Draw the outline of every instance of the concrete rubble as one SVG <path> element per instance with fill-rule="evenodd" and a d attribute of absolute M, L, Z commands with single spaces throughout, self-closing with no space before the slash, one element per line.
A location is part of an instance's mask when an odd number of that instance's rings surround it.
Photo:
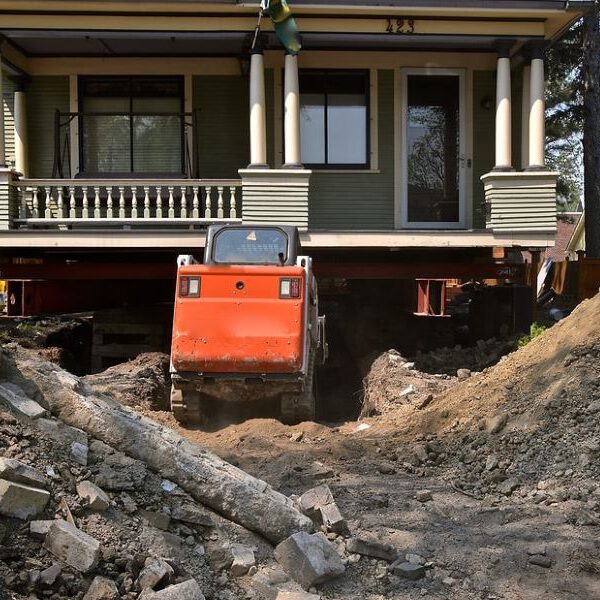
<path fill-rule="evenodd" d="M 107 494 L 92 482 L 87 480 L 77 483 L 76 489 L 79 496 L 86 501 L 86 506 L 92 510 L 103 511 L 109 508 L 110 504 L 110 499 Z"/>
<path fill-rule="evenodd" d="M 74 525 L 65 521 L 57 521 L 52 524 L 44 541 L 44 547 L 61 560 L 78 570 L 84 573 L 92 571 L 98 564 L 100 556 L 100 543 L 93 537 L 80 530 Z"/>
<path fill-rule="evenodd" d="M 85 594 L 82 600 L 118 600 L 120 596 L 115 582 L 105 577 L 100 576 L 96 576 Z"/>
<path fill-rule="evenodd" d="M 50 499 L 50 494 L 48 491 L 20 484 L 5 480 L 0 480 L 0 514 L 6 516 L 26 520 L 38 515 L 43 512 Z"/>
<path fill-rule="evenodd" d="M 395 561 L 398 556 L 398 550 L 390 544 L 382 542 L 365 532 L 359 536 L 350 538 L 346 544 L 348 552 L 376 558 L 391 562 Z"/>

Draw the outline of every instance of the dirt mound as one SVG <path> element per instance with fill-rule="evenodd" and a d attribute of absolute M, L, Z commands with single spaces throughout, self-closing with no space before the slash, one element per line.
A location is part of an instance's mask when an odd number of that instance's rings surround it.
<path fill-rule="evenodd" d="M 113 366 L 100 373 L 86 376 L 81 379 L 96 392 L 107 394 L 120 403 L 129 406 L 157 410 L 168 410 L 170 392 L 169 355 L 161 353 L 144 353 L 130 361 Z"/>
<path fill-rule="evenodd" d="M 592 514 L 600 515 L 600 462 L 600 420 L 600 295 L 580 305 L 571 315 L 521 349 L 501 360 L 497 365 L 454 386 L 439 395 L 424 410 L 390 414 L 383 427 L 388 430 L 394 426 L 405 443 L 409 468 L 445 468 L 447 477 L 452 477 L 462 489 L 479 497 L 489 496 L 493 500 L 499 497 L 532 498 L 537 502 L 553 503 L 573 499 L 586 500 L 590 515 L 578 515 L 579 519 L 597 519 Z M 411 445 L 411 438 L 419 443 Z"/>

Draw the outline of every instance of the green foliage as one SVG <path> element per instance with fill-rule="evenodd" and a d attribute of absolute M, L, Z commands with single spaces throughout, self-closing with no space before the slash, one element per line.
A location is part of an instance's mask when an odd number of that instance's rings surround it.
<path fill-rule="evenodd" d="M 543 325 L 534 321 L 530 328 L 530 333 L 520 338 L 517 343 L 517 347 L 521 348 L 525 346 L 530 342 L 537 337 L 548 328 Z"/>

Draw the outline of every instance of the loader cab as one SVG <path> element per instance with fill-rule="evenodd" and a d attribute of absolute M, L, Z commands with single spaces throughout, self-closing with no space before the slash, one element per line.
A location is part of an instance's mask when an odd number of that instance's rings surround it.
<path fill-rule="evenodd" d="M 296 227 L 282 226 L 274 226 L 218 225 L 209 227 L 208 231 L 204 262 L 205 265 L 242 265 L 295 266 L 300 252 L 299 234 Z"/>

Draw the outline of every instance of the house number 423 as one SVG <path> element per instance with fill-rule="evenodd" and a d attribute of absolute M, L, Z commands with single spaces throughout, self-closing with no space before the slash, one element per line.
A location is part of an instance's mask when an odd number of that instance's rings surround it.
<path fill-rule="evenodd" d="M 415 29 L 415 23 L 414 19 L 400 18 L 387 18 L 386 32 L 390 33 L 399 34 L 410 34 L 414 33 Z"/>

